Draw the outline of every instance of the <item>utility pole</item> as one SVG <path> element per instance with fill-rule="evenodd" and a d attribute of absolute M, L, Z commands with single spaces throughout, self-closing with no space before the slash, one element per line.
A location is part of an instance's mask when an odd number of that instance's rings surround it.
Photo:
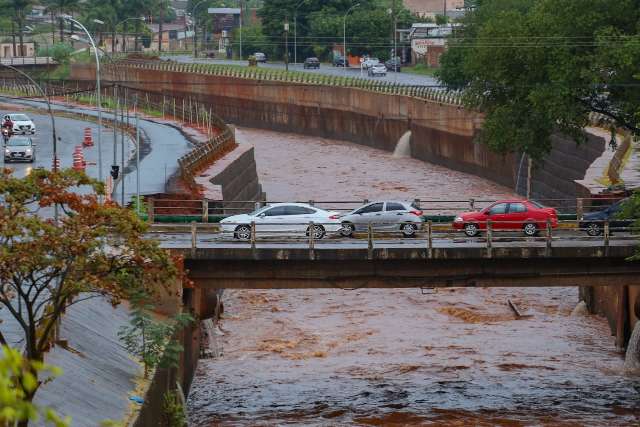
<path fill-rule="evenodd" d="M 443 15 L 446 19 L 447 15 L 447 0 L 443 0 Z"/>
<path fill-rule="evenodd" d="M 285 39 L 285 67 L 287 73 L 288 71 L 289 56 L 288 45 L 288 35 L 289 29 L 288 16 L 287 18 L 286 16 L 284 25 Z"/>

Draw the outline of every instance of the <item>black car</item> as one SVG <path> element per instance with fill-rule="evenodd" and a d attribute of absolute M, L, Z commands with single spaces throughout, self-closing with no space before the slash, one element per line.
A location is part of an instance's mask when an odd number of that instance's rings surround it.
<path fill-rule="evenodd" d="M 319 69 L 320 67 L 320 62 L 318 58 L 314 57 L 310 57 L 305 59 L 303 67 L 304 67 L 304 69 L 312 68 Z"/>
<path fill-rule="evenodd" d="M 618 219 L 618 214 L 622 209 L 623 204 L 627 201 L 627 199 L 623 199 L 602 210 L 585 213 L 582 220 L 579 225 L 580 229 L 585 231 L 590 236 L 597 236 L 603 233 L 605 222 L 609 222 L 610 231 L 623 231 L 632 225 L 635 219 Z"/>
<path fill-rule="evenodd" d="M 348 61 L 343 57 L 339 56 L 341 57 L 338 57 L 334 58 L 333 62 L 333 66 L 340 67 L 349 67 Z"/>
<path fill-rule="evenodd" d="M 399 58 L 394 58 L 396 59 L 391 59 L 385 62 L 385 65 L 388 71 L 393 71 L 400 72 L 401 70 L 401 62 Z"/>

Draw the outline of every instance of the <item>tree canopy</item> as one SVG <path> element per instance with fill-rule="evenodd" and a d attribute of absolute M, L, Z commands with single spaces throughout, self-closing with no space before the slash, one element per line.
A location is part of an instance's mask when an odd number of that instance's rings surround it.
<path fill-rule="evenodd" d="M 640 132 L 640 118 L 638 114 L 640 93 L 640 0 L 477 0 L 450 41 L 449 49 L 443 56 L 439 78 L 451 89 L 464 89 L 466 104 L 487 114 L 480 138 L 498 152 L 523 151 L 535 158 L 542 158 L 551 149 L 550 136 L 558 130 L 580 142 L 584 140 L 583 129 L 591 112 L 603 113 L 617 126 L 626 127 L 636 134 Z"/>
<path fill-rule="evenodd" d="M 170 281 L 180 278 L 179 263 L 153 241 L 145 238 L 146 225 L 130 210 L 111 203 L 101 203 L 96 195 L 103 191 L 103 185 L 78 172 L 67 170 L 55 173 L 37 169 L 25 178 L 14 178 L 8 168 L 0 171 L 0 285 L 0 308 L 15 319 L 24 336 L 25 354 L 29 360 L 41 361 L 55 334 L 55 328 L 66 308 L 87 298 L 98 296 L 106 297 L 115 305 L 125 298 L 142 293 L 153 295 Z M 52 219 L 50 209 L 57 205 L 62 215 L 57 223 Z M 23 389 L 26 400 L 31 400 L 38 387 Z M 0 344 L 7 345 L 0 323 Z"/>

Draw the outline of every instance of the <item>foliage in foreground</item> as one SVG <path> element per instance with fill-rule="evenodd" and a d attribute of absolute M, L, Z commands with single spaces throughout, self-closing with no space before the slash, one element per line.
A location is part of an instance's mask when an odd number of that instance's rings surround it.
<path fill-rule="evenodd" d="M 443 56 L 439 77 L 450 89 L 465 89 L 467 105 L 487 113 L 480 139 L 496 151 L 503 152 L 523 151 L 538 159 L 550 151 L 552 133 L 559 131 L 579 142 L 584 141 L 583 129 L 591 112 L 601 113 L 611 119 L 616 127 L 625 127 L 635 133 L 640 133 L 640 118 L 637 113 L 640 102 L 640 42 L 640 0 L 476 0 L 477 8 L 466 16 L 463 26 L 450 41 L 449 49 Z"/>
<path fill-rule="evenodd" d="M 175 339 L 176 334 L 195 319 L 187 313 L 180 313 L 170 320 L 158 320 L 153 315 L 154 308 L 143 294 L 133 298 L 133 306 L 131 311 L 130 326 L 122 327 L 118 334 L 126 349 L 141 360 L 144 366 L 144 377 L 148 378 L 149 372 L 156 367 L 164 368 L 177 367 L 183 348 Z"/>
<path fill-rule="evenodd" d="M 0 426 L 11 426 L 23 422 L 43 420 L 46 424 L 58 427 L 67 427 L 70 423 L 70 418 L 63 419 L 51 409 L 38 407 L 28 400 L 25 391 L 37 389 L 38 381 L 48 382 L 62 373 L 59 369 L 40 362 L 30 361 L 22 357 L 19 351 L 3 345 L 0 349 Z"/>
<path fill-rule="evenodd" d="M 96 296 L 106 297 L 114 306 L 134 294 L 152 295 L 169 281 L 178 279 L 181 275 L 176 261 L 154 241 L 145 238 L 146 225 L 132 211 L 110 203 L 101 203 L 98 194 L 103 192 L 103 185 L 78 172 L 65 170 L 55 173 L 38 168 L 25 178 L 14 178 L 9 169 L 0 172 L 0 291 L 0 306 L 17 321 L 25 340 L 25 355 L 29 360 L 38 361 L 43 359 L 55 336 L 56 326 L 65 310 L 71 305 Z M 34 370 L 36 386 L 23 389 L 26 401 L 31 401 L 41 383 Z M 0 323 L 0 344 L 7 345 L 4 327 Z M 58 208 L 60 218 L 57 224 L 52 217 L 54 205 Z"/>

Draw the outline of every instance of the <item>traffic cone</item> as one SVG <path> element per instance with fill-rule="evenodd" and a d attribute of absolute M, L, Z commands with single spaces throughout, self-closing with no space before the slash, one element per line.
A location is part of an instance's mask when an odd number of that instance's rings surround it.
<path fill-rule="evenodd" d="M 59 171 L 60 171 L 61 167 L 60 166 L 60 160 L 56 155 L 52 161 L 52 170 Z"/>
<path fill-rule="evenodd" d="M 82 145 L 86 147 L 90 147 L 93 146 L 92 132 L 91 128 L 86 127 L 84 131 L 84 137 Z"/>
<path fill-rule="evenodd" d="M 81 145 L 77 145 L 79 146 L 76 146 L 73 154 L 73 169 L 77 171 L 85 171 L 86 163 L 84 159 L 83 149 Z"/>
<path fill-rule="evenodd" d="M 108 176 L 105 187 L 105 201 L 110 202 L 112 199 L 111 194 L 112 196 L 113 188 L 113 178 L 110 176 Z"/>

